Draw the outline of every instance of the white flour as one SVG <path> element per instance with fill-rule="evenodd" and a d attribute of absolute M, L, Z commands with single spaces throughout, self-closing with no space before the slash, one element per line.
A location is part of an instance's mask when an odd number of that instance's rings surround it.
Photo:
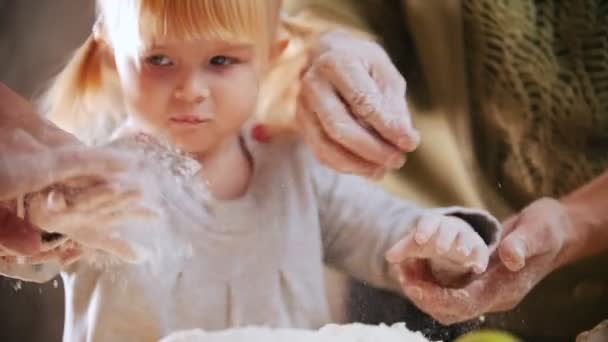
<path fill-rule="evenodd" d="M 143 262 L 144 258 L 151 265 L 170 262 L 172 258 L 186 257 L 193 253 L 190 248 L 175 250 L 168 246 L 176 246 L 166 240 L 172 238 L 173 229 L 201 229 L 210 222 L 212 197 L 202 180 L 197 174 L 200 170 L 201 166 L 198 162 L 184 155 L 170 146 L 163 144 L 146 135 L 139 134 L 116 140 L 110 146 L 131 152 L 141 160 L 140 173 L 131 175 L 130 181 L 139 182 L 143 191 L 143 204 L 159 212 L 159 218 L 150 221 L 127 224 L 115 232 L 115 236 L 128 241 L 137 243 L 136 247 L 139 251 Z"/>
<path fill-rule="evenodd" d="M 194 330 L 177 332 L 161 340 L 160 342 L 380 342 L 431 342 L 420 333 L 408 330 L 404 324 L 396 324 L 392 326 L 380 325 L 376 326 L 359 324 L 339 325 L 330 324 L 317 331 L 290 329 L 274 329 L 259 327 L 236 328 L 217 332 L 205 332 L 201 330 Z"/>

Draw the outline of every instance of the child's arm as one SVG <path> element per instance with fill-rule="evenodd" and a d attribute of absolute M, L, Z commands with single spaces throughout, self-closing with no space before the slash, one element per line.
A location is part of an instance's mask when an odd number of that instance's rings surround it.
<path fill-rule="evenodd" d="M 420 222 L 422 218 L 434 216 L 458 218 L 468 222 L 488 245 L 494 248 L 500 232 L 500 225 L 496 220 L 484 211 L 456 207 L 433 209 L 421 209 L 408 202 L 390 195 L 362 179 L 358 177 L 347 175 L 339 175 L 311 160 L 313 167 L 313 178 L 319 202 L 321 227 L 326 262 L 333 265 L 359 279 L 364 280 L 376 287 L 398 290 L 398 281 L 391 275 L 389 263 L 385 260 L 385 253 L 398 242 L 408 235 Z"/>

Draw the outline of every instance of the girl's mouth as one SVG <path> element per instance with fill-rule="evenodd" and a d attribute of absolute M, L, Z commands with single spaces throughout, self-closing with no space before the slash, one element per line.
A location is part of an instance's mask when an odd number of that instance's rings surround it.
<path fill-rule="evenodd" d="M 178 116 L 170 117 L 170 121 L 174 123 L 181 124 L 188 124 L 192 125 L 201 124 L 209 121 L 211 120 L 201 118 L 201 117 L 190 115 L 186 115 L 182 116 Z"/>

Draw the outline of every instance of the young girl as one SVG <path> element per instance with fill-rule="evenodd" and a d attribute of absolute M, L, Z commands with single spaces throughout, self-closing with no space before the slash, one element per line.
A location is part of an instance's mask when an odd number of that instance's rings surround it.
<path fill-rule="evenodd" d="M 250 115 L 255 111 L 259 86 L 271 64 L 285 46 L 278 33 L 280 0 L 99 0 L 99 18 L 93 34 L 60 75 L 49 93 L 47 112 L 51 120 L 90 144 L 109 143 L 125 148 L 144 147 L 154 152 L 145 154 L 150 158 L 170 153 L 170 164 L 147 164 L 150 169 L 194 163 L 198 166 L 171 172 L 184 181 L 175 185 L 204 192 L 203 182 L 214 197 L 210 204 L 204 196 L 192 197 L 202 213 L 210 206 L 211 216 L 195 223 L 180 206 L 167 199 L 160 207 L 164 215 L 157 223 L 128 228 L 127 240 L 148 248 L 148 257 L 141 262 L 92 265 L 85 257 L 62 272 L 66 290 L 65 341 L 154 341 L 174 330 L 200 328 L 212 330 L 244 325 L 315 328 L 329 321 L 323 277 L 323 265 L 327 263 L 375 286 L 399 291 L 399 268 L 391 268 L 384 255 L 397 265 L 409 258 L 422 258 L 459 272 L 484 272 L 499 229 L 497 221 L 484 212 L 462 208 L 423 209 L 388 195 L 359 178 L 336 173 L 320 165 L 298 141 L 288 139 L 260 145 L 251 136 Z M 41 226 L 63 212 L 40 214 L 45 201 L 38 201 L 28 210 L 37 211 Z M 150 183 L 150 188 L 170 189 L 172 182 Z M 182 151 L 174 153 L 163 145 Z"/>

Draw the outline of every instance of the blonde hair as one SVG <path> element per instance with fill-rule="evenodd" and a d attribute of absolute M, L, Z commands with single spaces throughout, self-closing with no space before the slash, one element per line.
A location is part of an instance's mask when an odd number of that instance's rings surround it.
<path fill-rule="evenodd" d="M 320 35 L 330 31 L 341 30 L 361 39 L 373 41 L 375 38 L 366 32 L 355 30 L 330 21 L 326 21 L 313 13 L 302 11 L 295 15 L 281 17 L 280 33 L 290 42 L 285 49 L 272 63 L 261 86 L 256 118 L 260 122 L 266 124 L 267 132 L 272 136 L 288 136 L 297 135 L 298 128 L 295 118 L 298 95 L 300 91 L 301 77 L 310 65 L 310 51 L 314 46 Z"/>
<path fill-rule="evenodd" d="M 159 40 L 167 41 L 201 39 L 216 39 L 255 44 L 263 58 L 269 56 L 278 25 L 281 0 L 97 0 L 98 17 L 96 26 L 97 32 L 109 42 L 114 52 L 136 57 L 145 49 Z M 85 143 L 95 144 L 107 141 L 113 131 L 124 119 L 125 113 L 118 76 L 112 62 L 105 59 L 101 40 L 92 34 L 75 53 L 41 100 L 41 109 L 47 118 L 63 129 L 75 135 Z"/>

